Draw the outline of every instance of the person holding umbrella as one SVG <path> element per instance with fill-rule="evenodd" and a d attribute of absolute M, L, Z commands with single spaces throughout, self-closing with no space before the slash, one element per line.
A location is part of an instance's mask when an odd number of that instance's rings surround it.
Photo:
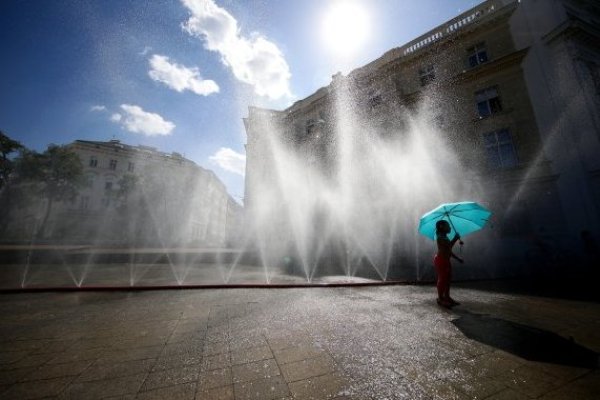
<path fill-rule="evenodd" d="M 436 222 L 437 252 L 434 257 L 433 263 L 435 267 L 437 276 L 437 288 L 438 296 L 437 303 L 444 307 L 449 307 L 461 304 L 450 297 L 451 264 L 450 257 L 455 258 L 458 262 L 463 263 L 463 259 L 455 255 L 452 251 L 453 246 L 460 240 L 459 234 L 455 233 L 454 238 L 450 241 L 447 235 L 451 232 L 450 224 L 445 220 L 439 220 Z"/>
<path fill-rule="evenodd" d="M 437 251 L 433 261 L 437 276 L 438 304 L 444 307 L 449 307 L 460 304 L 450 297 L 451 262 L 449 258 L 454 258 L 463 263 L 462 259 L 454 254 L 451 250 L 458 240 L 462 246 L 461 237 L 482 229 L 490 217 L 492 213 L 484 207 L 472 201 L 465 201 L 454 203 L 445 203 L 423 215 L 419 222 L 419 233 L 437 242 Z M 448 238 L 454 232 L 453 240 Z"/>

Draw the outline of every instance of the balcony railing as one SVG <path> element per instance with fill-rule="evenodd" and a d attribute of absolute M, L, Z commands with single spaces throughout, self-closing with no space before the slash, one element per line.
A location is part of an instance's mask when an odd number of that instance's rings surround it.
<path fill-rule="evenodd" d="M 479 6 L 468 11 L 458 16 L 444 24 L 430 31 L 399 48 L 400 53 L 405 56 L 413 53 L 418 50 L 422 49 L 454 33 L 480 19 L 494 12 L 510 2 L 506 0 L 491 0 L 483 3 Z"/>

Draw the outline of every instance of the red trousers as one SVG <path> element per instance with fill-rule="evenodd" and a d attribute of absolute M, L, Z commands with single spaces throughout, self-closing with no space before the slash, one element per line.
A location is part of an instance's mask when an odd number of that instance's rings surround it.
<path fill-rule="evenodd" d="M 449 298 L 449 294 L 451 275 L 451 264 L 449 259 L 441 257 L 436 254 L 433 259 L 433 263 L 435 267 L 437 275 L 437 284 L 438 298 Z"/>

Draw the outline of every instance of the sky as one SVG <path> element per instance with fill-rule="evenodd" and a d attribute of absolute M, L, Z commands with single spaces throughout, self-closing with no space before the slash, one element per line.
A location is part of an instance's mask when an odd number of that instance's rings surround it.
<path fill-rule="evenodd" d="M 0 130 L 32 149 L 42 151 L 51 143 L 66 144 L 78 139 L 104 141 L 116 138 L 127 144 L 153 146 L 161 151 L 181 153 L 201 166 L 214 171 L 237 201 L 243 202 L 246 137 L 242 120 L 252 105 L 281 110 L 330 83 L 332 75 L 339 71 L 346 73 L 371 61 L 482 2 L 478 0 L 60 0 L 1 0 L 0 9 Z"/>

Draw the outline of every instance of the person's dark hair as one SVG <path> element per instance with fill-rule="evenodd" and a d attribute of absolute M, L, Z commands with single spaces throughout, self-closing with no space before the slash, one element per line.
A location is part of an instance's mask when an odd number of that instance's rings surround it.
<path fill-rule="evenodd" d="M 440 230 L 442 227 L 443 226 L 448 224 L 448 222 L 444 220 L 438 220 L 436 223 L 436 235 L 439 235 Z"/>

